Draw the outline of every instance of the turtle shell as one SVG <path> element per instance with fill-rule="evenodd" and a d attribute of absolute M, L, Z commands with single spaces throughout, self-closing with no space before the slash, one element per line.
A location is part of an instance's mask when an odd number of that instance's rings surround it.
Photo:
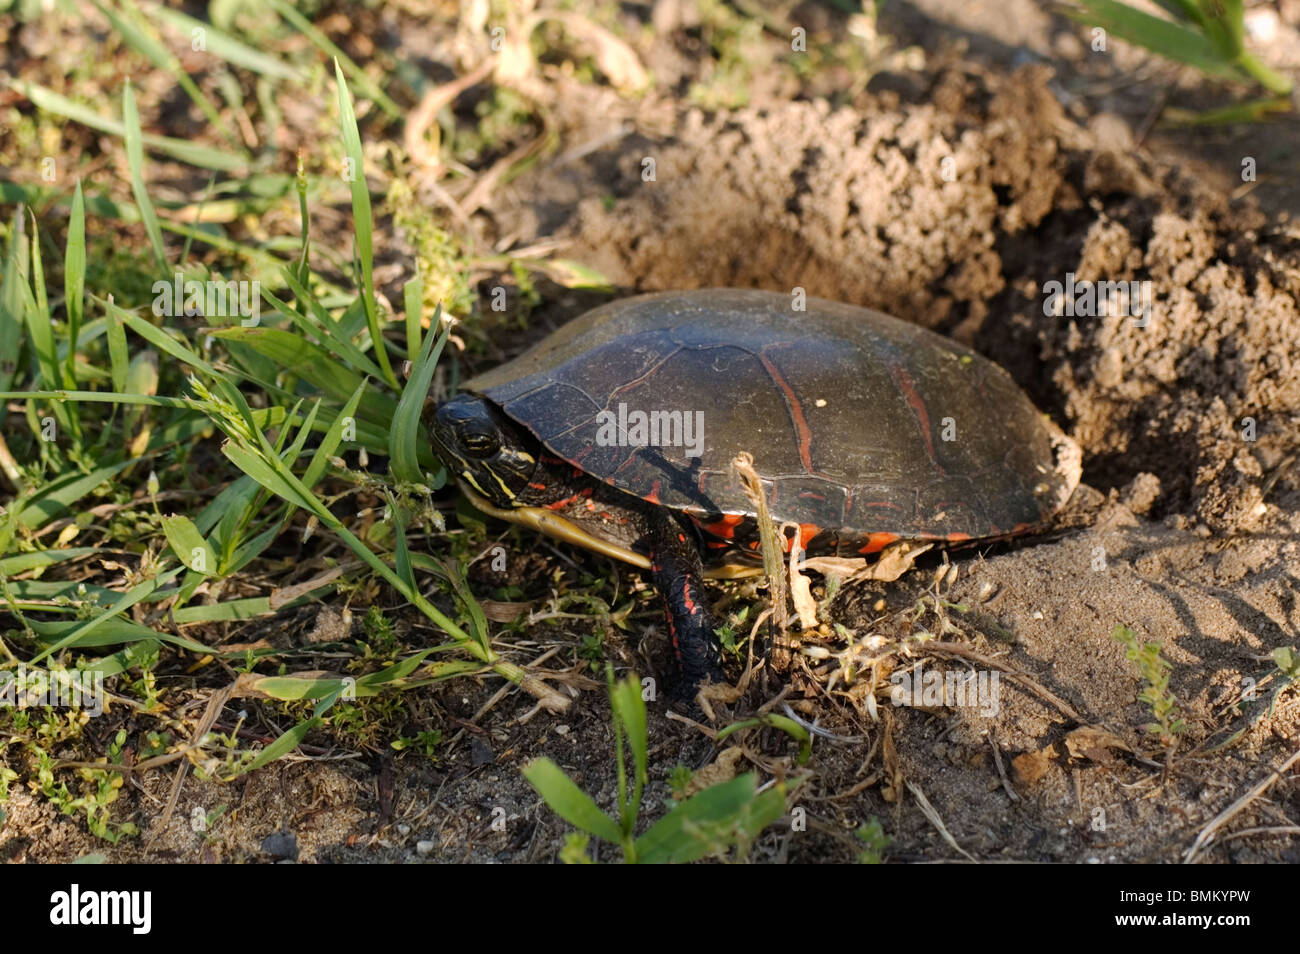
<path fill-rule="evenodd" d="M 876 539 L 976 539 L 1022 532 L 1046 521 L 1068 498 L 1079 480 L 1078 449 L 1037 410 L 1004 369 L 949 339 L 870 309 L 813 298 L 796 311 L 789 295 L 752 290 L 712 289 L 638 296 L 603 305 L 566 324 L 523 355 L 467 382 L 464 389 L 486 396 L 560 458 L 621 490 L 704 521 L 722 516 L 734 526 L 755 510 L 731 472 L 731 462 L 741 451 L 751 454 L 774 520 Z"/>

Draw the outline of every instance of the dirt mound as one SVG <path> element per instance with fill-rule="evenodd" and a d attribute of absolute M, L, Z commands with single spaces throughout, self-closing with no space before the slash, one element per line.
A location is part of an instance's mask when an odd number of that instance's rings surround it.
<path fill-rule="evenodd" d="M 638 132 L 585 156 L 579 178 L 602 183 L 608 191 L 576 200 L 558 231 L 573 243 L 566 255 L 594 264 L 618 284 L 644 291 L 722 285 L 790 289 L 879 308 L 970 342 L 1008 368 L 1044 408 L 1052 412 L 1085 449 L 1085 480 L 1104 489 L 1123 487 L 1146 473 L 1143 508 L 1158 517 L 1185 514 L 1222 532 L 1260 528 L 1262 489 L 1271 473 L 1300 446 L 1300 319 L 1294 297 L 1300 286 L 1300 240 L 1285 224 L 1272 226 L 1249 202 L 1233 203 L 1167 166 L 1134 153 L 1124 127 L 1101 119 L 1085 130 L 1067 118 L 1048 86 L 1049 70 L 1030 66 L 1005 79 L 948 71 L 916 106 L 882 92 L 874 110 L 833 110 L 823 102 L 794 102 L 716 115 L 686 110 L 668 134 Z M 1051 282 L 1067 283 L 1149 282 L 1149 317 L 1046 315 L 1044 305 Z M 532 194 L 556 195 L 555 177 L 575 175 L 568 166 L 529 183 Z M 1282 471 L 1274 494 L 1296 490 L 1297 476 Z"/>

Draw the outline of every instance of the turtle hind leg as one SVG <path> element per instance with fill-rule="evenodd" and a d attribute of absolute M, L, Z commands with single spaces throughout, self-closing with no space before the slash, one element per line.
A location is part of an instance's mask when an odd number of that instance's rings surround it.
<path fill-rule="evenodd" d="M 703 680 L 723 681 L 720 650 L 715 633 L 718 622 L 705 591 L 702 562 L 692 531 L 681 524 L 672 514 L 656 508 L 645 515 L 648 524 L 645 542 L 648 546 L 653 579 L 666 604 L 677 673 L 667 687 L 670 698 L 679 701 L 692 699 Z"/>

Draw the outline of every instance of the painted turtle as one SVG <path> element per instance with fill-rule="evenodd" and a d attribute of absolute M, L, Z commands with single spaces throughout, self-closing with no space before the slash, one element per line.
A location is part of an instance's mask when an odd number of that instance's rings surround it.
<path fill-rule="evenodd" d="M 750 452 L 774 521 L 797 523 L 807 554 L 866 557 L 897 540 L 960 542 L 1018 534 L 1042 525 L 1065 503 L 1079 480 L 1078 449 L 1036 409 L 1003 368 L 948 339 L 873 310 L 815 298 L 797 311 L 788 295 L 752 290 L 716 289 L 644 295 L 608 303 L 576 318 L 515 359 L 475 378 L 425 416 L 436 451 L 478 509 L 648 569 L 666 602 L 679 672 L 673 695 L 690 695 L 704 677 L 720 678 L 714 618 L 701 581 L 762 563 L 753 506 L 728 473 L 735 455 Z"/>

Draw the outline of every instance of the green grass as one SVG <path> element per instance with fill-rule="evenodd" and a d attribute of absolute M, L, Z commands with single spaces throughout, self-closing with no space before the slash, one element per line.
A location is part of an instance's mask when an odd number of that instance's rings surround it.
<path fill-rule="evenodd" d="M 579 830 L 570 836 L 561 857 L 568 863 L 590 863 L 587 850 L 591 836 L 618 846 L 626 863 L 682 863 L 709 857 L 744 856 L 755 838 L 785 812 L 785 786 L 779 782 L 760 793 L 753 773 L 716 783 L 680 801 L 644 833 L 637 835 L 638 820 L 648 780 L 648 752 L 646 710 L 642 684 L 634 673 L 615 683 L 612 666 L 606 667 L 616 744 L 615 763 L 617 778 L 616 817 L 609 816 L 552 761 L 542 756 L 523 768 L 524 776 L 554 812 Z M 628 773 L 627 749 L 631 757 L 631 778 Z M 746 727 L 730 726 L 728 732 Z"/>
<path fill-rule="evenodd" d="M 1198 114 L 1184 110 L 1169 110 L 1167 116 L 1175 121 L 1201 124 L 1257 121 L 1275 113 L 1290 111 L 1291 80 L 1263 64 L 1245 45 L 1244 0 L 1156 0 L 1169 16 L 1158 17 L 1116 0 L 1076 0 L 1076 6 L 1061 7 L 1064 14 L 1090 27 L 1102 29 L 1120 39 L 1142 47 L 1163 58 L 1190 66 L 1211 78 L 1257 85 L 1267 90 L 1270 96 Z"/>
<path fill-rule="evenodd" d="M 384 122 L 402 113 L 375 82 L 287 4 L 272 4 L 286 33 L 300 32 L 332 59 L 336 128 L 316 156 L 300 156 L 296 176 L 266 171 L 274 152 L 253 153 L 224 118 L 243 103 L 237 84 L 219 83 L 225 102 L 185 73 L 150 17 L 185 31 L 201 28 L 224 79 L 245 70 L 274 95 L 302 95 L 294 88 L 325 81 L 320 58 L 302 64 L 259 50 L 227 29 L 126 0 L 98 4 L 139 66 L 168 74 L 208 123 L 211 133 L 186 141 L 145 133 L 135 83 L 121 83 L 116 116 L 105 102 L 85 104 L 23 80 L 10 85 L 39 110 L 40 121 L 84 125 L 115 139 L 126 161 L 130 199 L 75 180 L 37 187 L 5 182 L 2 199 L 16 203 L 0 233 L 0 468 L 11 492 L 0 512 L 0 665 L 103 672 L 117 698 L 172 757 L 188 745 L 193 723 L 170 715 L 185 670 L 198 671 L 212 688 L 230 681 L 223 669 L 243 673 L 241 685 L 287 730 L 258 744 L 227 725 L 186 756 L 210 777 L 229 780 L 268 764 L 324 731 L 353 746 L 410 749 L 432 758 L 441 737 L 437 727 L 407 727 L 392 702 L 405 692 L 453 678 L 493 676 L 515 683 L 553 710 L 569 701 L 500 654 L 453 546 L 431 544 L 443 524 L 429 497 L 446 480 L 422 430 L 421 412 L 451 329 L 438 300 L 430 308 L 420 276 L 406 284 L 403 316 L 389 313 L 376 288 L 376 233 L 360 125 L 348 83 L 370 96 Z M 111 806 L 124 780 L 118 743 L 87 758 L 104 768 L 75 767 L 53 753 L 89 743 L 76 720 L 52 710 L 0 712 L 24 780 L 61 811 L 82 816 L 91 832 L 112 842 L 135 831 L 111 820 Z M 378 592 L 394 610 L 431 628 L 436 639 L 403 640 L 369 614 L 365 637 L 331 645 L 326 667 L 314 650 L 221 649 L 230 628 L 276 617 L 292 619 L 317 600 L 373 599 Z M 260 281 L 260 315 L 187 316 L 178 301 L 158 314 L 156 281 L 170 284 L 177 273 L 183 282 Z M 194 204 L 158 200 L 148 182 L 151 157 L 214 171 Z M 343 241 L 312 242 L 312 206 L 342 199 L 352 207 L 351 257 Z M 298 233 L 250 237 L 212 224 L 279 212 L 296 199 Z M 569 262 L 491 256 L 522 287 L 535 271 L 594 278 Z M 316 560 L 308 579 L 288 578 L 305 532 L 332 541 L 332 556 Z M 449 254 L 416 271 L 440 281 L 445 273 L 470 274 L 469 247 L 449 246 Z M 123 249 L 112 233 L 142 228 L 145 248 Z M 454 300 L 456 318 L 471 318 L 477 302 L 467 293 Z M 387 472 L 370 473 L 367 460 L 387 460 Z M 357 519 L 357 512 L 376 509 L 380 520 Z M 5 790 L 21 776 L 5 768 Z"/>

